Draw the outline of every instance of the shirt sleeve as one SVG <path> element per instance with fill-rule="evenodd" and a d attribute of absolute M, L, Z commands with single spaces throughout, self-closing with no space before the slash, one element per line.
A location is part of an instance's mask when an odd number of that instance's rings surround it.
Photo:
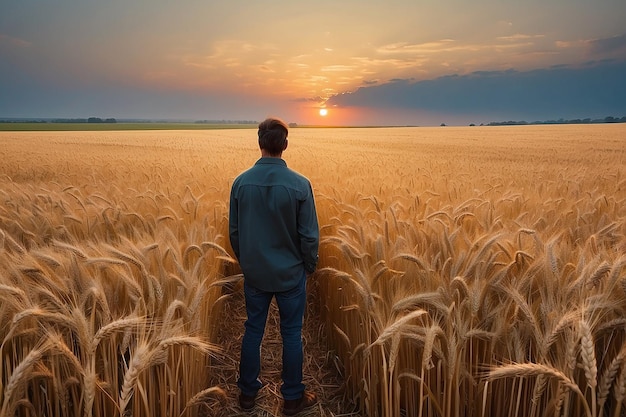
<path fill-rule="evenodd" d="M 231 190 L 229 208 L 229 237 L 231 246 L 237 259 L 239 260 L 240 251 L 239 248 L 239 241 L 238 202 L 235 193 L 235 189 L 234 184 Z"/>
<path fill-rule="evenodd" d="M 310 184 L 308 184 L 308 191 L 300 204 L 298 215 L 298 233 L 300 238 L 301 252 L 303 258 L 305 270 L 308 274 L 314 272 L 317 266 L 318 261 L 319 239 L 319 229 L 314 197 Z"/>

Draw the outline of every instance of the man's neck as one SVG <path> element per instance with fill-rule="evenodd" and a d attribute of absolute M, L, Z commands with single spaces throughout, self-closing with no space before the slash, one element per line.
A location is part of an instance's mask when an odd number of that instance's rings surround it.
<path fill-rule="evenodd" d="M 278 158 L 282 158 L 282 153 L 281 153 L 277 155 L 272 155 L 268 152 L 267 151 L 262 149 L 261 152 L 261 156 L 264 157 Z"/>

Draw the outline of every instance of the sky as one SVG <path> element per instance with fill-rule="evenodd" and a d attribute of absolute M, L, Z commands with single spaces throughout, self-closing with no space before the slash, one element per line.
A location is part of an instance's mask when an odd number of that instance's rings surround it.
<path fill-rule="evenodd" d="M 85 118 L 211 120 L 261 120 L 270 115 L 301 125 L 452 125 L 514 120 L 528 121 L 626 116 L 626 0 L 316 0 L 240 0 L 218 1 L 194 0 L 0 0 L 0 118 Z"/>

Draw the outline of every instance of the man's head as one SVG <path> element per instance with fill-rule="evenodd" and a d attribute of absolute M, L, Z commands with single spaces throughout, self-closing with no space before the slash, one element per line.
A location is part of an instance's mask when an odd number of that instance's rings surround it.
<path fill-rule="evenodd" d="M 277 118 L 268 118 L 259 124 L 258 129 L 258 138 L 259 146 L 262 152 L 266 153 L 270 156 L 280 156 L 287 146 L 288 127 L 285 122 Z"/>

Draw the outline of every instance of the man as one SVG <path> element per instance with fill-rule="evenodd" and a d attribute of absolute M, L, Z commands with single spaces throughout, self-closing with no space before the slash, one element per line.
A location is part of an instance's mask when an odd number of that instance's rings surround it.
<path fill-rule="evenodd" d="M 282 377 L 283 415 L 292 416 L 318 403 L 316 395 L 306 390 L 302 380 L 303 353 L 302 340 L 302 325 L 306 302 L 306 277 L 315 271 L 318 259 L 319 229 L 312 187 L 308 179 L 287 167 L 282 155 L 288 144 L 288 127 L 281 119 L 269 118 L 258 125 L 258 140 L 261 156 L 254 166 L 239 175 L 233 183 L 230 196 L 229 227 L 230 242 L 244 275 L 244 289 L 247 317 L 242 344 L 238 385 L 241 391 L 239 398 L 241 408 L 246 411 L 254 409 L 256 395 L 262 384 L 259 379 L 260 367 L 260 348 L 271 301 L 275 296 L 279 311 L 283 349 Z"/>

